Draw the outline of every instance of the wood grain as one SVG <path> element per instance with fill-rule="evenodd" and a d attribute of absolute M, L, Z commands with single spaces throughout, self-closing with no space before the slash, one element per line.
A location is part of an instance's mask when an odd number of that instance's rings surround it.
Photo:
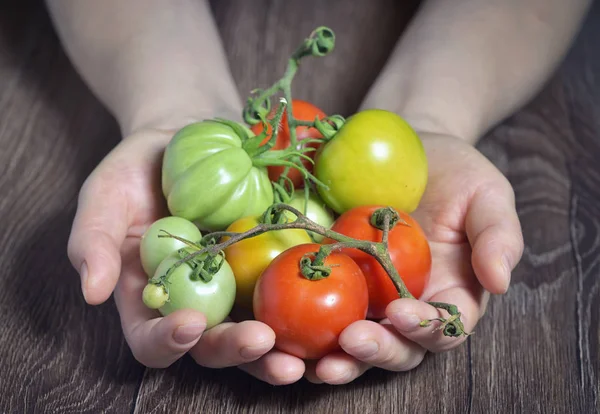
<path fill-rule="evenodd" d="M 313 385 L 303 381 L 287 387 L 271 387 L 235 369 L 214 370 L 198 367 L 187 357 L 165 370 L 146 370 L 134 360 L 122 336 L 118 315 L 112 301 L 97 307 L 86 306 L 80 294 L 79 281 L 66 256 L 66 244 L 80 186 L 89 173 L 119 140 L 118 127 L 80 80 L 61 49 L 40 0 L 10 1 L 0 4 L 0 215 L 4 227 L 0 239 L 0 312 L 4 317 L 0 329 L 0 413 L 29 413 L 176 413 L 400 413 L 599 413 L 600 329 L 600 61 L 595 51 L 600 40 L 600 5 L 595 5 L 575 45 L 556 74 L 534 100 L 487 135 L 478 147 L 504 172 L 514 186 L 526 244 L 524 258 L 514 274 L 510 291 L 505 296 L 493 297 L 475 335 L 462 346 L 445 354 L 428 355 L 419 367 L 403 374 L 372 370 L 348 386 Z M 350 114 L 355 110 L 419 2 L 413 1 L 336 1 L 214 0 L 212 4 L 235 79 L 243 97 L 251 88 L 267 86 L 282 73 L 289 53 L 316 25 L 327 24 L 339 35 L 335 52 L 325 59 L 312 59 L 302 66 L 295 85 L 295 96 L 315 102 L 326 111 Z"/>
<path fill-rule="evenodd" d="M 75 208 L 77 191 L 85 178 L 119 138 L 114 122 L 91 95 L 75 73 L 59 45 L 44 9 L 37 3 L 3 3 L 0 13 L 0 216 L 2 220 L 0 239 L 0 314 L 4 315 L 0 330 L 1 390 L 0 413 L 23 413 L 42 412 L 73 413 L 123 412 L 125 407 L 131 407 L 143 370 L 133 359 L 122 337 L 119 319 L 112 302 L 96 308 L 86 306 L 81 295 L 78 278 L 66 258 L 66 244 Z"/>

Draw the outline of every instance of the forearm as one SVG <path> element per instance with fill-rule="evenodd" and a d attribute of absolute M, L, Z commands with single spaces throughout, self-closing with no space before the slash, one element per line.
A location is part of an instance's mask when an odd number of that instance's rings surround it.
<path fill-rule="evenodd" d="M 418 129 L 459 136 L 473 143 L 487 130 L 526 103 L 540 88 L 561 60 L 577 32 L 581 21 L 589 5 L 590 0 L 428 0 L 423 6 L 399 42 L 382 73 L 367 96 L 363 107 L 378 107 L 399 113 Z"/>
<path fill-rule="evenodd" d="M 82 0 L 72 1 L 46 0 L 62 42 L 74 65 L 95 94 L 116 117 L 124 134 L 146 127 L 175 128 L 198 117 L 229 114 L 239 116 L 241 105 L 208 3 L 204 0 L 181 0 L 173 1 L 151 0 Z"/>

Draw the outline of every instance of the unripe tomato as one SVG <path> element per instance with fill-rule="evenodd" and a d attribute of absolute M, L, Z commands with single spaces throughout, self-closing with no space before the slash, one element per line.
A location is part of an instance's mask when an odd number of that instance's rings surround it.
<path fill-rule="evenodd" d="M 141 238 L 140 247 L 140 255 L 142 266 L 148 277 L 152 277 L 161 261 L 171 254 L 182 248 L 187 247 L 187 244 L 174 238 L 168 237 L 159 237 L 159 235 L 164 234 L 161 230 L 166 231 L 174 235 L 194 243 L 199 241 L 203 237 L 198 228 L 191 222 L 180 217 L 171 216 L 162 218 L 156 221 L 149 227 Z"/>
<path fill-rule="evenodd" d="M 220 269 L 208 283 L 200 279 L 192 279 L 193 269 L 188 263 L 181 264 L 170 274 L 167 285 L 168 291 L 168 301 L 157 310 L 164 316 L 181 309 L 192 309 L 203 313 L 206 318 L 208 329 L 222 322 L 229 314 L 233 306 L 236 290 L 235 280 L 232 269 L 224 259 Z M 157 280 L 161 276 L 166 274 L 169 269 L 182 258 L 176 252 L 163 260 L 158 267 L 154 276 Z M 152 289 L 147 296 L 159 295 Z M 189 254 L 195 250 L 186 248 L 185 251 Z"/>
<path fill-rule="evenodd" d="M 254 136 L 248 128 L 240 124 L 237 132 L 230 125 L 212 120 L 207 120 L 186 126 L 177 132 L 168 145 L 165 151 L 162 168 L 162 188 L 172 215 L 185 218 L 197 224 L 200 228 L 212 231 L 222 230 L 238 218 L 261 214 L 273 203 L 273 190 L 266 168 L 253 166 L 253 160 L 247 151 L 242 148 L 242 138 L 238 132 Z"/>
<path fill-rule="evenodd" d="M 309 195 L 308 202 L 306 202 L 304 190 L 296 190 L 293 194 L 291 198 L 286 204 L 297 209 L 312 221 L 326 228 L 330 228 L 334 221 L 334 217 L 333 214 L 326 204 L 320 199 L 318 195 L 312 192 Z M 312 236 L 315 242 L 321 242 L 324 237 L 319 234 L 313 232 Z M 286 212 L 292 220 L 296 219 L 296 216 L 290 212 Z"/>
<path fill-rule="evenodd" d="M 428 174 L 427 158 L 421 141 L 413 129 L 399 115 L 383 110 L 372 109 L 359 112 L 348 119 L 331 141 L 324 146 L 316 157 L 315 176 L 329 188 L 318 187 L 319 193 L 325 202 L 336 212 L 340 214 L 354 207 L 365 205 L 385 205 L 409 213 L 415 210 L 419 203 L 426 187 Z"/>

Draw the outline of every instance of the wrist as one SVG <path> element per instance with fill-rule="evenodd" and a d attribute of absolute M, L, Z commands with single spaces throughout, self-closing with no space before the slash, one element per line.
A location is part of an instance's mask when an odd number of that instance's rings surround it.
<path fill-rule="evenodd" d="M 469 116 L 465 115 L 466 111 L 462 110 L 457 106 L 450 109 L 448 106 L 435 103 L 429 100 L 424 100 L 408 99 L 395 101 L 391 99 L 379 99 L 374 96 L 369 96 L 362 105 L 361 109 L 372 108 L 384 109 L 395 113 L 402 117 L 419 135 L 423 134 L 435 136 L 450 136 L 463 140 L 471 145 L 475 145 L 481 135 L 481 129 L 482 122 L 478 122 L 478 118 L 476 114 Z"/>
<path fill-rule="evenodd" d="M 191 104 L 187 105 L 181 101 L 176 104 L 166 108 L 164 104 L 154 105 L 149 103 L 140 107 L 136 110 L 132 112 L 131 116 L 122 116 L 117 118 L 123 137 L 131 135 L 140 130 L 155 130 L 175 132 L 188 124 L 218 117 L 238 121 L 242 121 L 242 110 L 241 106 L 234 103 L 228 103 L 222 102 L 205 105 Z"/>

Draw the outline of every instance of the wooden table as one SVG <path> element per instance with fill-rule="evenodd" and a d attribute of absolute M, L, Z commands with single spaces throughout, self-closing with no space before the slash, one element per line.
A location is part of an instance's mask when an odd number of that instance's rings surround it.
<path fill-rule="evenodd" d="M 84 179 L 120 138 L 117 125 L 79 79 L 60 46 L 40 1 L 4 1 L 0 7 L 0 239 L 0 360 L 0 413 L 54 412 L 59 413 L 184 413 L 285 412 L 330 413 L 510 413 L 592 413 L 600 411 L 599 387 L 600 285 L 600 88 L 600 5 L 594 7 L 576 44 L 555 76 L 530 104 L 483 139 L 479 148 L 494 161 L 513 183 L 526 242 L 525 254 L 507 294 L 493 299 L 474 336 L 456 350 L 441 354 L 429 354 L 420 366 L 407 373 L 389 373 L 374 369 L 347 386 L 312 385 L 304 381 L 285 387 L 268 386 L 235 369 L 211 370 L 198 367 L 188 357 L 165 370 L 146 369 L 134 360 L 124 340 L 113 301 L 97 307 L 86 306 L 80 292 L 79 279 L 66 258 L 66 244 L 76 206 L 76 195 Z M 271 83 L 282 71 L 287 57 L 299 40 L 319 24 L 330 25 L 339 36 L 336 51 L 330 57 L 305 64 L 295 85 L 296 97 L 315 101 L 327 111 L 348 114 L 355 110 L 417 4 L 413 2 L 375 1 L 368 2 L 328 1 L 326 9 L 316 0 L 301 2 L 224 0 L 213 4 L 240 92 Z"/>

